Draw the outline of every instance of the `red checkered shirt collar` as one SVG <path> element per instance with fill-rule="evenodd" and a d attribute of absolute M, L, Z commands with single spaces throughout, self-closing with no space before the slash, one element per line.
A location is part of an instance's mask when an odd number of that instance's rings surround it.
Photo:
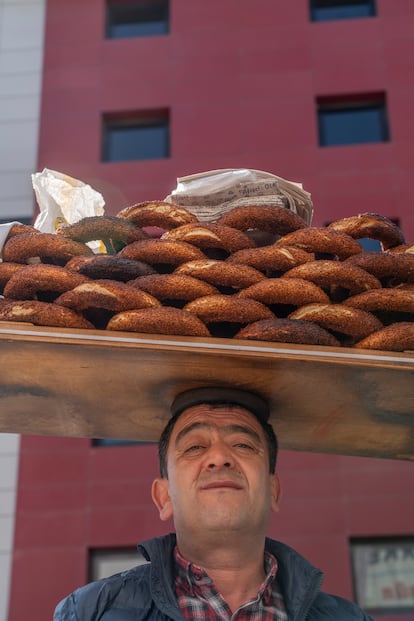
<path fill-rule="evenodd" d="M 264 557 L 264 566 L 266 577 L 260 586 L 256 597 L 243 604 L 238 610 L 232 613 L 228 605 L 218 591 L 213 581 L 203 569 L 185 559 L 176 546 L 174 552 L 176 577 L 175 582 L 175 590 L 179 606 L 184 618 L 189 621 L 197 620 L 216 621 L 230 620 L 245 621 L 287 621 L 287 616 L 282 594 L 276 579 L 277 567 L 277 559 L 265 550 Z"/>

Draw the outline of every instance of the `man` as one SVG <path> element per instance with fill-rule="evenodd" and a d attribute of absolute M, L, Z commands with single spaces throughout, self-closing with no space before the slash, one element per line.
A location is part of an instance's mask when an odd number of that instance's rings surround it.
<path fill-rule="evenodd" d="M 123 621 L 184 619 L 213 620 L 339 621 L 370 620 L 366 613 L 349 601 L 319 592 L 322 573 L 284 544 L 265 538 L 271 511 L 278 511 L 280 492 L 279 478 L 275 472 L 277 441 L 270 423 L 268 404 L 259 396 L 239 389 L 219 388 L 198 388 L 178 395 L 172 406 L 172 417 L 164 430 L 159 443 L 160 477 L 153 482 L 152 495 L 162 520 L 173 519 L 176 534 L 150 540 L 140 546 L 149 563 L 88 585 L 76 591 L 60 603 L 55 612 L 54 621 Z"/>

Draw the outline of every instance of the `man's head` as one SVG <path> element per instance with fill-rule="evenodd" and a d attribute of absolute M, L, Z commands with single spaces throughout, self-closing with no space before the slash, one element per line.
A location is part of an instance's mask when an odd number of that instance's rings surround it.
<path fill-rule="evenodd" d="M 188 548 L 203 540 L 206 550 L 218 537 L 227 542 L 234 536 L 238 546 L 242 542 L 263 541 L 271 511 L 277 511 L 280 489 L 278 477 L 274 472 L 277 446 L 274 433 L 267 421 L 268 407 L 264 400 L 250 393 L 220 389 L 199 389 L 180 396 L 174 403 L 172 409 L 173 417 L 164 432 L 160 444 L 161 478 L 155 480 L 152 489 L 152 496 L 163 521 L 173 517 L 180 549 Z"/>
<path fill-rule="evenodd" d="M 269 460 L 269 472 L 275 474 L 278 449 L 278 441 L 272 426 L 268 422 L 269 414 L 269 405 L 261 396 L 245 390 L 221 387 L 202 387 L 180 393 L 174 400 L 171 407 L 171 416 L 160 437 L 158 448 L 159 456 L 160 476 L 168 479 L 167 456 L 171 435 L 178 419 L 185 410 L 196 405 L 208 404 L 213 408 L 221 408 L 227 406 L 239 406 L 248 411 L 257 418 L 263 430 L 267 444 Z"/>

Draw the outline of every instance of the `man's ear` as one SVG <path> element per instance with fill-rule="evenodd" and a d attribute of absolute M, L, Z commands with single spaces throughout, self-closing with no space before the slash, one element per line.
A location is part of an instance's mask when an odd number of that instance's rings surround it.
<path fill-rule="evenodd" d="M 173 510 L 170 496 L 169 491 L 169 484 L 168 479 L 164 478 L 158 478 L 153 481 L 151 491 L 152 499 L 157 508 L 159 512 L 160 518 L 162 521 L 166 521 L 171 518 L 173 514 Z"/>
<path fill-rule="evenodd" d="M 273 512 L 279 512 L 279 505 L 281 497 L 281 486 L 279 478 L 277 474 L 271 474 L 270 482 L 271 504 L 271 508 Z"/>

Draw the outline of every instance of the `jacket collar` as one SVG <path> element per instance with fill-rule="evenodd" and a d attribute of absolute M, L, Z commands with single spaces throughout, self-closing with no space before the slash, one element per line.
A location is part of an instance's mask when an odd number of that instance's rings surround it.
<path fill-rule="evenodd" d="M 295 621 L 305 619 L 309 609 L 319 592 L 323 577 L 323 573 L 292 548 L 278 541 L 266 538 L 265 544 L 265 548 L 271 552 L 277 559 L 278 563 L 278 577 L 279 583 L 282 589 L 289 620 Z"/>
<path fill-rule="evenodd" d="M 278 559 L 278 579 L 283 592 L 288 618 L 293 621 L 305 618 L 307 612 L 318 593 L 323 576 L 322 572 L 310 564 L 304 557 L 288 546 L 280 542 L 266 538 L 264 547 Z M 174 589 L 173 551 L 176 544 L 175 533 L 147 540 L 138 546 L 147 560 L 151 562 L 151 590 L 155 600 L 162 603 L 163 611 L 175 619 L 182 619 L 176 600 Z"/>

